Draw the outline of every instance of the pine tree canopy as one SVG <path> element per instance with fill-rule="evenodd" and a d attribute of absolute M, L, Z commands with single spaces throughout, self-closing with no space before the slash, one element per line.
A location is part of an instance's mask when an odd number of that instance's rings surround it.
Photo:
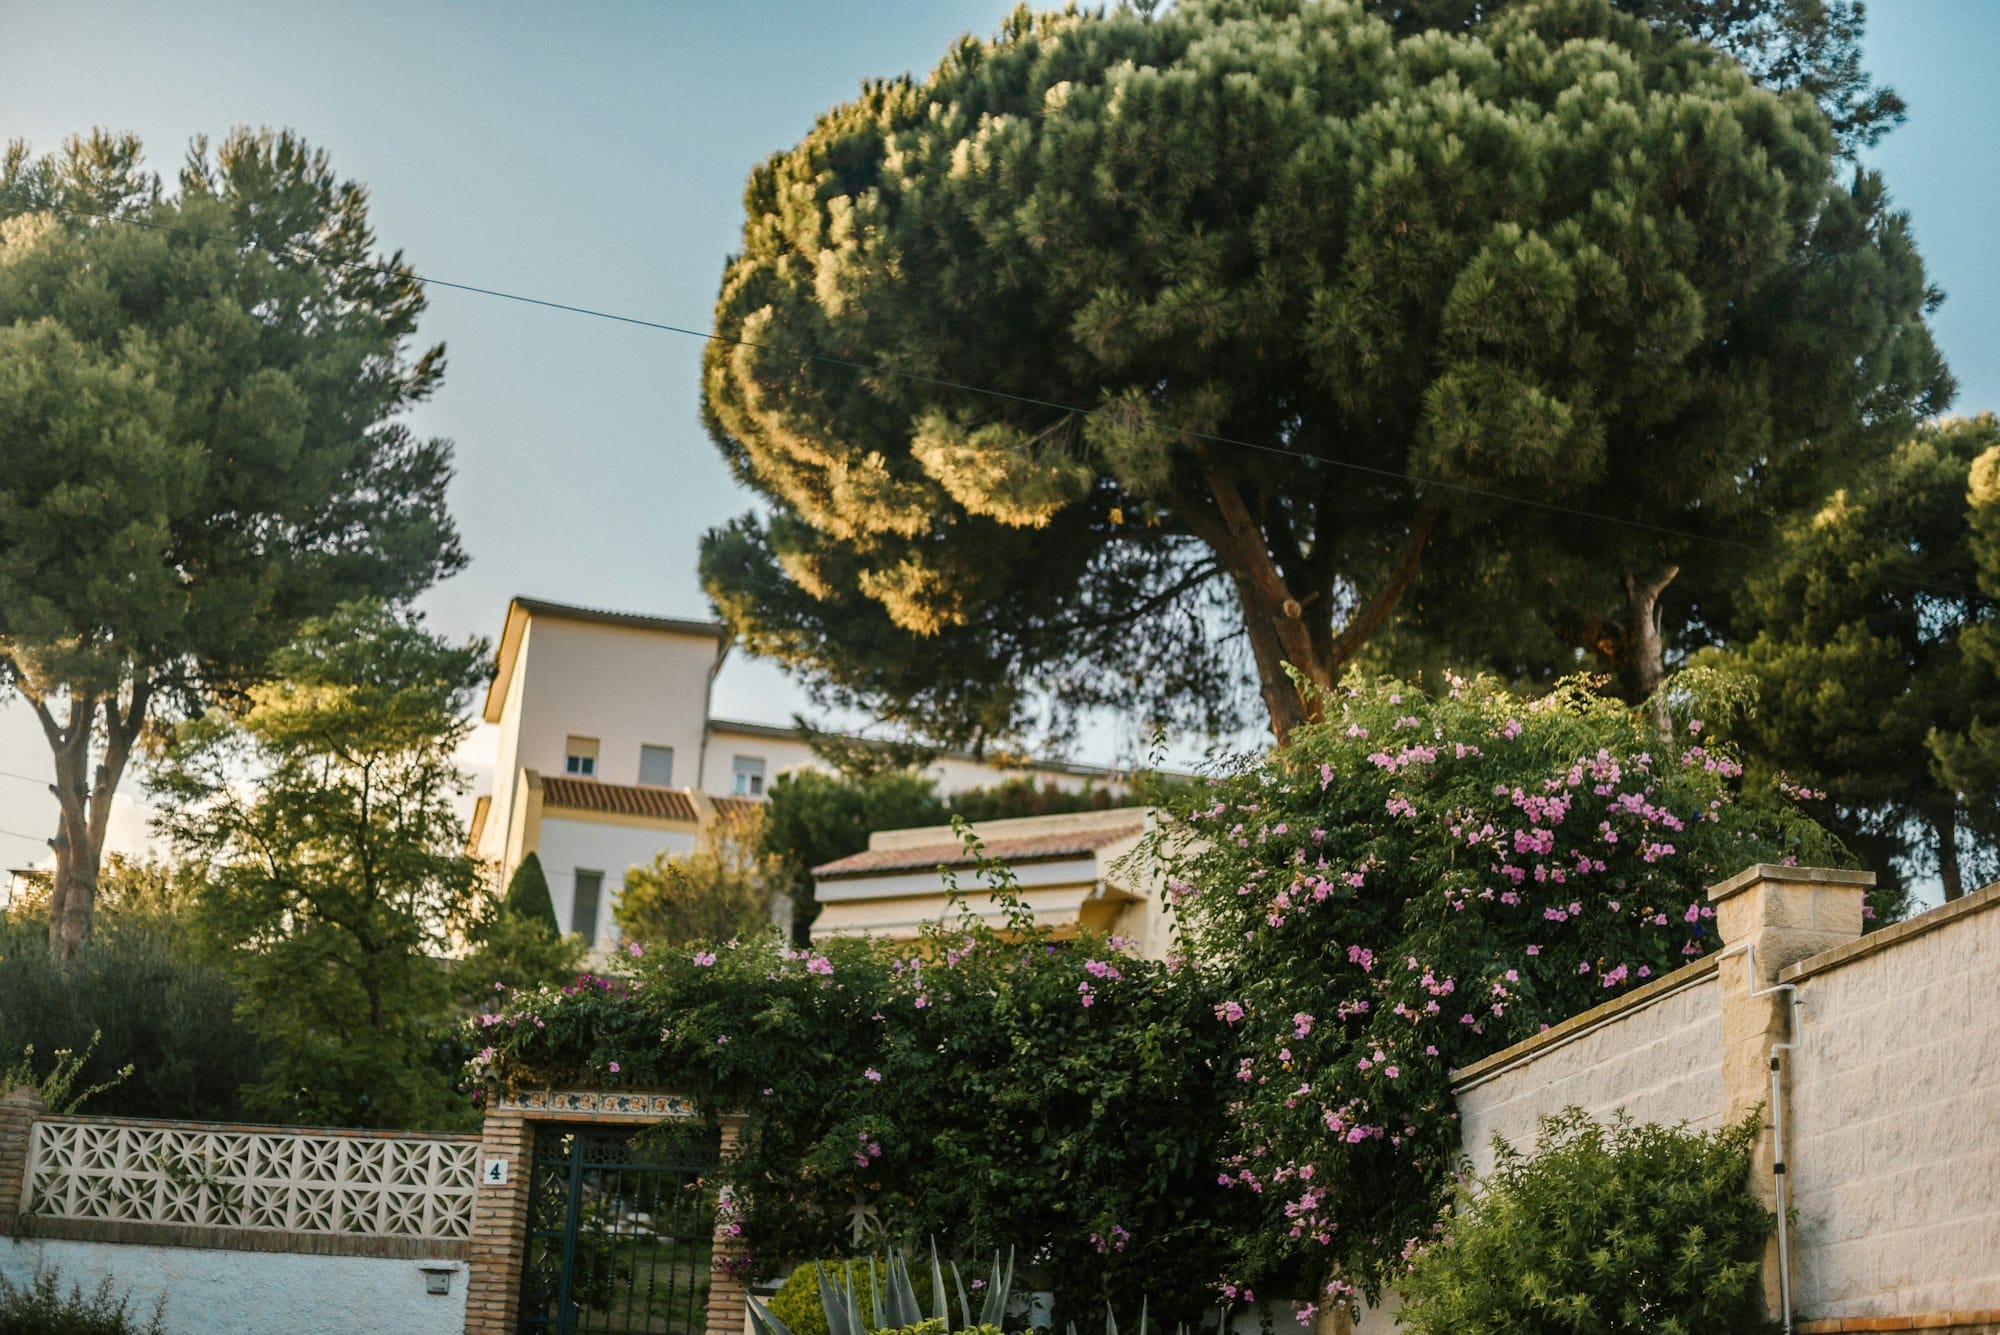
<path fill-rule="evenodd" d="M 110 799 L 149 717 L 197 712 L 261 679 L 269 656 L 304 624 L 354 598 L 404 599 L 464 562 L 443 498 L 451 472 L 449 442 L 415 436 L 402 415 L 440 383 L 444 350 L 413 345 L 424 291 L 399 255 L 377 253 L 364 190 L 292 134 L 244 131 L 191 147 L 172 195 L 143 166 L 139 140 L 100 132 L 69 139 L 59 153 L 36 159 L 17 141 L 0 164 L 0 638 L 0 693 L 19 692 L 36 712 L 52 752 L 61 808 L 51 932 L 57 954 L 71 956 L 85 942 Z"/>
<path fill-rule="evenodd" d="M 1760 682 L 1759 708 L 1749 721 L 1751 754 L 1823 795 L 1825 822 L 1873 865 L 1908 881 L 1936 875 L 1948 900 L 1988 879 L 1997 869 L 1989 850 L 2000 831 L 2000 715 L 1992 693 L 2000 658 L 2000 424 L 1989 414 L 1925 425 L 1871 470 L 1784 526 L 1774 559 L 1744 585 L 1752 636 L 1735 656 Z"/>
<path fill-rule="evenodd" d="M 1296 0 L 1191 0 L 1162 13 L 1016 13 L 993 41 L 963 40 L 927 78 L 873 83 L 751 174 L 742 251 L 726 268 L 705 368 L 705 409 L 720 449 L 765 508 L 707 535 L 701 568 L 711 597 L 747 647 L 793 664 L 824 699 L 863 704 L 935 741 L 972 746 L 1104 704 L 1209 730 L 1234 724 L 1246 648 L 1272 728 L 1282 738 L 1310 708 L 1289 675 L 1331 683 L 1413 588 L 1505 590 L 1480 625 L 1561 620 L 1654 579 L 1661 528 L 1711 530 L 1763 514 L 1770 487 L 1873 421 L 1899 422 L 1949 389 L 1922 318 L 1932 292 L 1873 178 L 1837 179 L 1835 137 L 1811 94 L 1758 87 L 1733 58 L 1597 0 L 1524 0 L 1457 30 L 1407 34 L 1357 7 Z M 1591 528 L 1509 498 L 1549 502 L 1652 527 Z"/>

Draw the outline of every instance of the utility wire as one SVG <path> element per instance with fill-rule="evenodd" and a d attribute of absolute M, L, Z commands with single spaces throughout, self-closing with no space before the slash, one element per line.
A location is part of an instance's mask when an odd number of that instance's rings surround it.
<path fill-rule="evenodd" d="M 43 835 L 33 835 L 5 829 L 0 829 L 0 835 L 8 836 L 45 845 L 49 844 L 49 836 Z"/>
<path fill-rule="evenodd" d="M 391 277 L 434 287 L 755 350 L 784 352 L 827 365 L 1092 418 L 1118 418 L 1110 409 L 1086 407 L 807 350 L 786 349 L 706 330 L 415 273 L 407 268 L 333 258 L 304 246 L 272 245 L 65 205 L 51 204 L 44 207 L 72 216 L 132 226 L 207 242 L 305 258 L 330 267 Z M 1177 427 L 1176 434 L 1191 440 L 1286 457 L 1417 488 L 1431 488 L 1746 553 L 1760 552 L 1758 544 L 1598 512 L 1543 499 L 1417 475 L 1410 472 L 1327 458 L 1286 446 Z M 1982 594 L 1891 579 L 1917 592 L 1988 604 L 2000 601 Z"/>
<path fill-rule="evenodd" d="M 721 333 L 425 275 L 388 265 L 334 259 L 303 246 L 267 245 L 146 220 L 50 204 L 53 211 L 216 243 L 302 257 L 332 267 L 408 280 L 424 286 L 462 292 L 755 350 L 783 352 L 787 350 Z M 1431 487 L 1689 540 L 1749 551 L 1753 544 L 1580 509 L 1544 500 L 1348 461 L 1331 459 L 1286 446 L 1178 428 L 1175 433 L 1192 440 L 1277 455 L 1419 487 Z M 861 372 L 1093 418 L 1117 418 L 1111 410 L 1078 406 L 1058 401 L 811 351 L 788 350 L 804 359 Z"/>
<path fill-rule="evenodd" d="M 49 779 L 36 777 L 5 770 L 0 770 L 0 777 L 15 779 L 33 784 L 39 787 L 47 788 L 52 785 Z"/>

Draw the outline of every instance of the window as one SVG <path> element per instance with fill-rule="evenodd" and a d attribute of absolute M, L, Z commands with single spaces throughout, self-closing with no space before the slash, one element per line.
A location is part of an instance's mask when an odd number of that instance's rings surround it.
<path fill-rule="evenodd" d="M 673 757 L 674 753 L 671 747 L 642 745 L 640 749 L 640 759 L 638 781 L 640 785 L 667 787 L 672 786 Z"/>
<path fill-rule="evenodd" d="M 573 874 L 574 880 L 571 931 L 582 936 L 587 943 L 595 945 L 597 930 L 597 923 L 603 878 L 603 872 L 577 869 Z"/>
<path fill-rule="evenodd" d="M 598 739 L 575 736 L 566 738 L 564 771 L 566 775 L 585 778 L 596 777 L 599 745 Z"/>
<path fill-rule="evenodd" d="M 765 762 L 761 757 L 735 756 L 733 766 L 733 793 L 738 796 L 763 796 L 765 791 Z"/>

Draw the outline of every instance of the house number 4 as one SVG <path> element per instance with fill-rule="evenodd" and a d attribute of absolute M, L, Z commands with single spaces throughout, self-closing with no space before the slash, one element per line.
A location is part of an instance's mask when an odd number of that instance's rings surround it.
<path fill-rule="evenodd" d="M 492 1158 L 484 1161 L 482 1180 L 483 1185 L 504 1185 L 508 1179 L 508 1160 L 504 1158 Z"/>

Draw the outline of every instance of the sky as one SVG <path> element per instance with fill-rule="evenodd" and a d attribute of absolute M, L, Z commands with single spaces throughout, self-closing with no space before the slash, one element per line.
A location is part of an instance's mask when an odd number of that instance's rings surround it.
<path fill-rule="evenodd" d="M 337 172 L 368 184 L 377 234 L 424 275 L 699 329 L 706 328 L 722 267 L 740 235 L 742 185 L 751 166 L 802 138 L 819 112 L 856 94 L 864 80 L 927 70 L 960 33 L 991 34 L 1011 6 L 1008 0 L 657 0 L 653 3 L 178 3 L 0 0 L 0 135 L 44 150 L 93 125 L 140 134 L 155 168 L 171 176 L 190 138 L 244 124 L 290 127 L 329 152 Z M 698 421 L 699 340 L 434 287 L 421 335 L 448 348 L 444 388 L 413 416 L 415 429 L 455 441 L 458 474 L 448 499 L 472 563 L 422 599 L 434 627 L 453 636 L 497 636 L 511 595 L 695 618 L 710 614 L 694 573 L 700 534 L 752 505 L 729 477 Z M 1868 156 L 1908 212 L 1933 280 L 1949 294 L 1934 329 L 1961 383 L 1956 411 L 2000 410 L 2000 271 L 1989 255 L 2000 205 L 2000 96 L 1990 59 L 2000 48 L 2000 4 L 1990 0 L 1876 0 L 1870 6 L 1866 64 L 1910 102 L 1910 120 Z M 54 822 L 47 751 L 31 715 L 19 704 L 0 705 L 0 868 L 38 859 Z M 718 715 L 783 723 L 805 700 L 778 670 L 737 656 L 717 683 Z M 1112 725 L 1089 732 L 1080 761 L 1129 759 L 1141 740 Z M 115 815 L 111 846 L 133 848 L 143 839 L 143 813 L 129 801 Z M 465 752 L 478 784 L 491 769 L 491 731 L 481 729 Z"/>

